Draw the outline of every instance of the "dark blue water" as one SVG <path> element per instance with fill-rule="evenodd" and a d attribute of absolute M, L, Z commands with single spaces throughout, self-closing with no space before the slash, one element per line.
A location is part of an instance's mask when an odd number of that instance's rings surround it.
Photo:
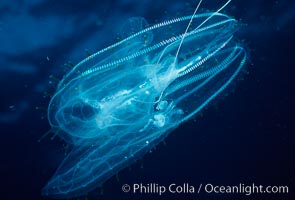
<path fill-rule="evenodd" d="M 204 111 L 194 119 L 180 126 L 161 144 L 153 151 L 127 169 L 119 172 L 118 178 L 113 177 L 103 185 L 103 195 L 100 188 L 89 194 L 88 199 L 294 199 L 294 128 L 295 120 L 294 116 L 295 68 L 294 54 L 295 38 L 295 2 L 290 0 L 253 0 L 240 2 L 235 0 L 224 11 L 240 20 L 243 25 L 237 34 L 248 48 L 251 61 L 247 68 L 248 73 L 242 80 L 235 83 L 234 91 Z M 0 153 L 0 199 L 47 199 L 41 196 L 40 191 L 54 172 L 64 157 L 64 142 L 57 138 L 51 141 L 50 136 L 39 142 L 40 137 L 50 128 L 45 116 L 49 98 L 44 98 L 44 92 L 53 93 L 56 85 L 48 83 L 57 81 L 48 77 L 53 74 L 58 79 L 69 70 L 63 65 L 68 62 L 75 64 L 86 56 L 85 48 L 92 53 L 115 42 L 122 23 L 132 16 L 144 16 L 150 24 L 174 16 L 186 14 L 195 7 L 196 1 L 150 1 L 146 0 L 138 1 L 125 0 L 117 1 L 81 1 L 51 0 L 11 1 L 0 1 L 0 85 L 1 89 L 0 120 Z M 208 194 L 203 191 L 199 194 L 134 194 L 121 192 L 122 184 L 144 183 L 142 184 L 156 183 L 160 185 L 168 185 L 174 182 L 180 185 L 187 183 L 194 186 L 210 183 L 217 185 L 260 184 L 265 186 L 284 185 L 289 186 L 289 194 L 257 194 L 249 196 L 242 194 Z M 203 9 L 212 11 L 225 2 L 210 0 L 201 5 Z"/>

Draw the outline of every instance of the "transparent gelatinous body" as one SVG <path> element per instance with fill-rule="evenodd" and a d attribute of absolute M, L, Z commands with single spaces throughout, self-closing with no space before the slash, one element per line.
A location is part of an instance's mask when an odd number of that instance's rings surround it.
<path fill-rule="evenodd" d="M 201 110 L 228 86 L 240 72 L 246 60 L 245 50 L 233 39 L 233 35 L 237 28 L 237 21 L 229 16 L 219 13 L 205 13 L 196 15 L 181 17 L 145 28 L 146 23 L 143 18 L 132 18 L 122 30 L 126 32 L 130 28 L 134 33 L 125 39 L 90 56 L 75 66 L 64 78 L 59 84 L 57 91 L 50 103 L 48 114 L 49 121 L 53 129 L 63 130 L 58 135 L 74 146 L 55 174 L 43 190 L 43 194 L 63 198 L 82 195 L 98 186 L 120 170 L 142 156 L 163 139 L 169 132 Z M 192 17 L 192 23 L 184 38 L 184 31 Z M 176 53 L 181 41 L 183 42 L 178 55 Z"/>

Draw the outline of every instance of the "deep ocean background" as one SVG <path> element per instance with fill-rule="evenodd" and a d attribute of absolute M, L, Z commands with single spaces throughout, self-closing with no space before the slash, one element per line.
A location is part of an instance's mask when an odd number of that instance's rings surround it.
<path fill-rule="evenodd" d="M 258 0 L 242 1 L 234 0 L 224 11 L 233 16 L 243 24 L 237 35 L 248 48 L 251 62 L 247 67 L 249 74 L 244 76 L 244 80 L 236 83 L 234 92 L 202 112 L 202 113 L 173 131 L 165 141 L 166 145 L 161 144 L 151 153 L 147 154 L 144 158 L 118 174 L 119 182 L 115 176 L 103 185 L 103 196 L 98 188 L 87 199 L 295 199 L 294 150 L 294 130 L 295 119 L 294 115 L 295 69 L 295 0 Z M 85 49 L 92 53 L 115 42 L 122 23 L 132 16 L 142 16 L 152 23 L 181 14 L 195 8 L 196 1 L 166 0 L 140 0 L 101 0 L 97 1 L 59 0 L 0 0 L 0 87 L 1 91 L 0 118 L 0 199 L 23 199 L 34 200 L 48 199 L 41 196 L 40 191 L 64 158 L 64 143 L 57 138 L 51 141 L 50 136 L 39 142 L 40 137 L 50 128 L 45 116 L 49 98 L 44 98 L 44 92 L 50 93 L 54 91 L 54 84 L 50 84 L 50 74 L 60 78 L 67 70 L 64 64 L 70 62 L 75 64 L 86 56 Z M 197 194 L 166 195 L 162 196 L 143 194 L 124 194 L 120 188 L 124 183 L 131 184 L 140 182 L 166 185 L 174 182 L 180 184 L 186 182 L 197 187 L 201 183 L 212 183 L 216 185 L 236 185 L 240 183 L 249 184 L 255 183 L 263 185 L 288 185 L 290 194 L 260 194 L 251 196 L 227 194 L 210 195 L 205 193 Z M 208 10 L 215 10 L 226 1 L 216 0 L 205 0 L 201 8 Z"/>

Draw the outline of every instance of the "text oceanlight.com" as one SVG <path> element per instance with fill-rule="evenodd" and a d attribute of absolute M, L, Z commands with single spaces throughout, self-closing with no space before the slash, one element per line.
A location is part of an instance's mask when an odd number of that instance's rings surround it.
<path fill-rule="evenodd" d="M 265 186 L 253 183 L 251 184 L 246 184 L 240 183 L 236 185 L 217 185 L 210 183 L 205 184 L 201 183 L 198 185 L 194 185 L 187 183 L 178 184 L 176 183 L 167 184 L 167 185 L 155 183 L 146 183 L 148 184 L 140 183 L 135 183 L 130 185 L 125 183 L 122 187 L 122 191 L 126 193 L 130 192 L 134 194 L 155 194 L 162 195 L 166 193 L 177 194 L 194 194 L 205 193 L 212 194 L 210 193 L 221 194 L 242 194 L 246 195 L 257 194 L 288 194 L 289 190 L 288 186 Z"/>

